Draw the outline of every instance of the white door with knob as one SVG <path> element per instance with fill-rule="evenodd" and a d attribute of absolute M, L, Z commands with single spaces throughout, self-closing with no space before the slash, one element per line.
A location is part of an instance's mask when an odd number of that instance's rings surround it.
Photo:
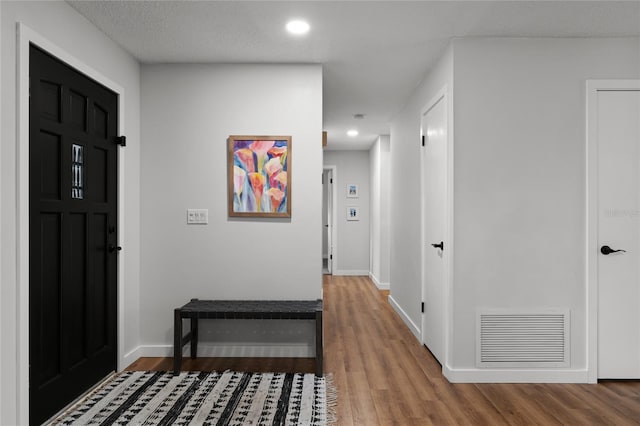
<path fill-rule="evenodd" d="M 590 173 L 596 172 L 597 178 L 593 180 L 590 195 L 597 199 L 597 213 L 591 210 L 596 220 L 597 245 L 590 244 L 590 261 L 596 263 L 594 275 L 597 281 L 597 378 L 608 379 L 640 379 L 640 87 L 635 90 L 591 90 L 589 100 L 589 119 L 590 154 L 596 158 L 590 159 Z"/>
<path fill-rule="evenodd" d="M 424 112 L 421 121 L 423 146 L 422 150 L 423 208 L 423 304 L 422 332 L 423 342 L 441 364 L 444 360 L 445 312 L 445 265 L 444 258 L 445 252 L 449 247 L 445 237 L 446 233 L 447 193 L 447 114 L 446 97 L 442 95 L 431 102 Z"/>

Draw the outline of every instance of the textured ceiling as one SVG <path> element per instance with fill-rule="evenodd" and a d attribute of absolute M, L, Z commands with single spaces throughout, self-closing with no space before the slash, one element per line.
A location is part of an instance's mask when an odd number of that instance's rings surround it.
<path fill-rule="evenodd" d="M 541 37 L 640 36 L 640 2 L 590 1 L 499 1 L 495 2 L 473 1 L 231 1 L 70 1 L 69 4 L 140 61 L 144 63 L 194 62 L 199 63 L 318 63 L 323 65 L 324 93 L 324 129 L 328 131 L 330 149 L 367 149 L 378 134 L 388 134 L 390 121 L 407 100 L 411 92 L 435 63 L 452 37 Z M 311 26 L 311 32 L 305 37 L 290 37 L 284 29 L 285 22 L 294 17 L 307 19 Z M 361 134 L 356 138 L 346 137 L 346 129 L 357 127 Z M 354 120 L 355 113 L 365 114 L 365 120 Z"/>

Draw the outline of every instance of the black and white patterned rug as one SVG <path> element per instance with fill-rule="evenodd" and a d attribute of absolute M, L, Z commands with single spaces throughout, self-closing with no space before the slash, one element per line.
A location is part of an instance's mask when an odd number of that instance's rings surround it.
<path fill-rule="evenodd" d="M 330 424 L 333 417 L 328 411 L 328 405 L 335 404 L 335 395 L 330 384 L 327 391 L 327 379 L 310 374 L 278 373 L 206 372 L 184 372 L 177 376 L 170 372 L 148 372 L 122 372 L 114 376 L 53 421 L 53 425 L 216 425 L 242 426 L 291 425 L 322 426 Z"/>

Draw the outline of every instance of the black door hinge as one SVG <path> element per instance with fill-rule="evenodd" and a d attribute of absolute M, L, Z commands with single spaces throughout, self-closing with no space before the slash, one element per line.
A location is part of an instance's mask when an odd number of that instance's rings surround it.
<path fill-rule="evenodd" d="M 334 259 L 333 258 L 332 253 L 329 257 L 330 260 Z"/>
<path fill-rule="evenodd" d="M 423 148 L 425 145 L 425 135 L 422 135 L 421 141 L 422 143 Z"/>
<path fill-rule="evenodd" d="M 425 303 L 423 302 L 421 302 L 421 313 L 424 313 L 425 311 Z"/>
<path fill-rule="evenodd" d="M 127 146 L 126 145 L 126 136 L 119 136 L 114 138 L 114 143 L 123 147 Z"/>

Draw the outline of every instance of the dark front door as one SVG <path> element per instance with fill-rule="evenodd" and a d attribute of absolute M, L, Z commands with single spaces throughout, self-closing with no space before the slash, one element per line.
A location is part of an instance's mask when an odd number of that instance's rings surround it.
<path fill-rule="evenodd" d="M 108 89 L 32 45 L 30 52 L 30 187 L 29 248 L 30 300 L 29 306 L 30 424 L 40 424 L 116 369 L 117 289 L 117 146 L 114 142 L 117 132 L 117 95 Z"/>

